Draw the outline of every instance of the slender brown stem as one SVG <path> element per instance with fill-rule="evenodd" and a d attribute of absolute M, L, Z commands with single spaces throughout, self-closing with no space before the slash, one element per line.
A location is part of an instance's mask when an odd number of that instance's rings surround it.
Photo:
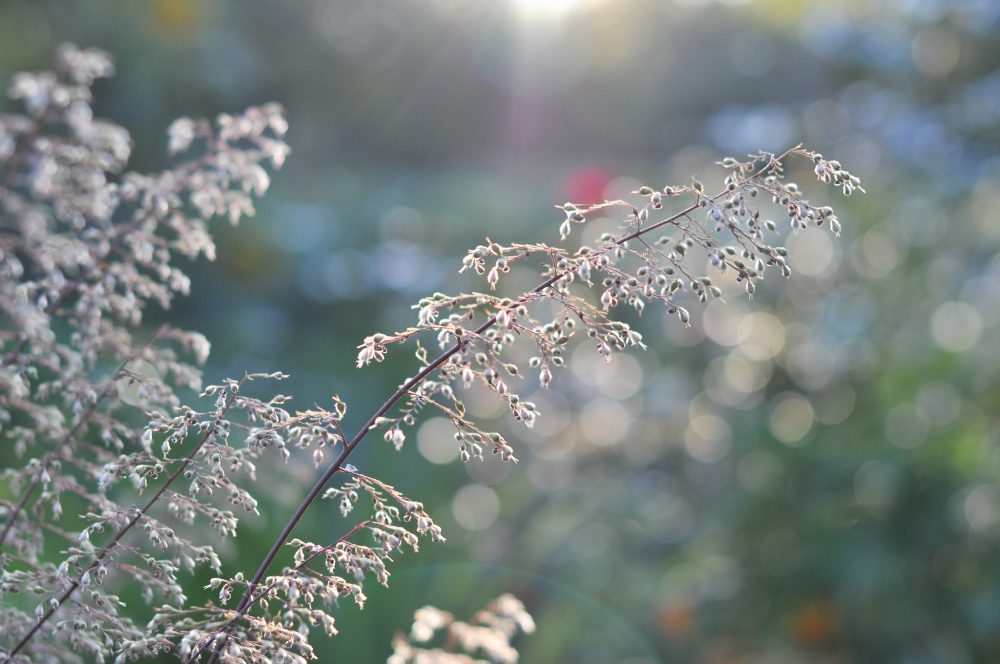
<path fill-rule="evenodd" d="M 357 524 L 349 531 L 331 543 L 318 549 L 290 570 L 296 572 L 300 570 L 306 566 L 319 556 L 331 550 L 338 544 L 342 543 L 361 530 L 369 526 L 373 522 L 366 520 Z M 257 602 L 264 597 L 278 584 L 276 580 L 259 592 L 248 602 L 242 613 L 237 614 L 232 620 L 236 620 L 243 615 Z"/>
<path fill-rule="evenodd" d="M 296 572 L 304 568 L 317 557 L 333 548 L 368 526 L 371 522 L 366 520 L 354 526 L 354 527 L 336 540 L 325 546 L 318 549 L 289 571 Z M 276 580 L 255 594 L 243 607 L 238 609 L 233 616 L 214 633 L 228 632 L 236 622 L 242 618 L 259 600 L 268 595 L 277 584 Z M 212 638 L 206 639 L 187 661 L 195 662 L 214 640 L 214 634 Z"/>
<path fill-rule="evenodd" d="M 128 532 L 141 520 L 145 517 L 154 505 L 172 484 L 187 468 L 212 434 L 216 431 L 222 416 L 230 408 L 236 397 L 238 389 L 232 391 L 213 426 L 209 427 L 194 449 L 187 455 L 176 470 L 141 509 L 137 511 L 131 520 L 117 532 L 114 538 L 100 549 L 91 565 L 77 579 L 73 580 L 68 588 L 58 599 L 56 605 L 50 608 L 8 654 L 8 658 L 13 658 L 31 639 L 38 631 L 70 597 L 80 585 L 82 577 L 88 572 L 96 568 L 111 552 Z M 238 386 L 242 386 L 242 380 Z"/>
<path fill-rule="evenodd" d="M 249 604 L 252 595 L 294 528 L 331 478 L 340 470 L 347 459 L 374 426 L 376 420 L 383 415 L 406 393 L 421 382 L 430 374 L 442 365 L 460 349 L 456 344 L 404 384 L 371 416 L 366 424 L 345 447 L 334 462 L 315 483 L 284 527 L 268 552 L 248 586 L 236 612 L 244 611 Z M 228 641 L 229 633 L 227 628 L 225 638 L 213 653 L 210 663 L 217 662 Z M 496 322 L 495 315 L 476 331 L 481 333 Z M 546 287 L 557 280 L 556 276 L 544 283 Z"/>

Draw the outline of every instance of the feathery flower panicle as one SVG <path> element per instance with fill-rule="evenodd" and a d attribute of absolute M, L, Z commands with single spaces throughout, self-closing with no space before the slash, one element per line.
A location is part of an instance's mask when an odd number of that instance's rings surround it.
<path fill-rule="evenodd" d="M 201 333 L 164 326 L 153 332 L 141 329 L 148 305 L 169 309 L 175 294 L 187 294 L 190 284 L 175 258 L 215 257 L 207 223 L 218 215 L 234 221 L 253 213 L 253 196 L 264 193 L 270 180 L 265 168 L 279 166 L 287 152 L 281 107 L 269 104 L 215 122 L 191 121 L 187 130 L 175 123 L 169 132 L 172 153 L 184 148 L 190 156 L 160 173 L 126 172 L 133 141 L 124 128 L 93 116 L 91 84 L 115 71 L 108 53 L 68 45 L 59 49 L 56 71 L 15 75 L 8 95 L 23 105 L 25 115 L 0 115 L 0 211 L 7 231 L 0 240 L 0 420 L 5 447 L 16 461 L 2 476 L 14 499 L 0 503 L 0 657 L 20 661 L 97 661 L 115 653 L 123 643 L 144 637 L 145 628 L 133 621 L 140 611 L 124 612 L 116 590 L 138 581 L 145 602 L 185 603 L 184 576 L 199 565 L 222 569 L 207 532 L 231 538 L 241 513 L 256 513 L 257 500 L 237 482 L 254 477 L 254 458 L 263 450 L 238 436 L 256 421 L 287 428 L 291 422 L 278 397 L 262 401 L 242 393 L 247 381 L 284 375 L 251 375 L 205 389 L 206 406 L 182 406 L 177 389 L 201 389 L 200 366 L 207 360 L 210 344 Z M 85 504 L 80 514 L 64 513 L 65 499 Z M 48 564 L 47 548 L 62 550 L 60 561 Z M 166 647 L 155 640 L 149 653 Z M 20 596 L 31 596 L 29 612 Z"/>
<path fill-rule="evenodd" d="M 427 663 L 432 664 L 471 664 L 476 663 L 515 664 L 519 658 L 517 650 L 511 645 L 511 639 L 519 634 L 532 634 L 535 629 L 535 622 L 520 600 L 508 593 L 497 598 L 477 613 L 468 621 L 459 621 L 450 613 L 428 606 L 416 611 L 409 635 L 398 634 L 393 642 L 393 652 L 387 661 L 391 664 Z M 434 647 L 431 643 L 439 637 L 443 637 L 444 641 L 440 647 Z"/>
<path fill-rule="evenodd" d="M 618 316 L 623 306 L 643 315 L 648 302 L 658 303 L 682 325 L 690 325 L 692 307 L 724 296 L 726 289 L 739 288 L 752 298 L 760 281 L 769 273 L 791 276 L 776 218 L 784 217 L 791 233 L 812 224 L 839 234 L 841 225 L 830 207 L 815 207 L 786 175 L 785 161 L 797 157 L 824 168 L 816 175 L 841 187 L 846 194 L 860 188 L 860 182 L 840 165 L 798 145 L 780 155 L 760 151 L 741 161 L 728 157 L 719 163 L 727 172 L 718 193 L 709 194 L 702 183 L 635 190 L 636 202 L 618 200 L 587 206 L 568 203 L 558 207 L 566 214 L 559 232 L 565 241 L 575 225 L 586 223 L 591 216 L 621 209 L 623 219 L 619 235 L 604 234 L 595 247 L 562 248 L 540 243 L 503 245 L 489 239 L 468 252 L 460 268 L 484 276 L 490 292 L 436 293 L 417 302 L 417 324 L 397 332 L 370 334 L 358 347 L 358 367 L 383 360 L 392 345 L 413 340 L 421 369 L 402 384 L 353 436 L 307 494 L 249 582 L 233 618 L 199 638 L 203 644 L 191 659 L 197 659 L 203 650 L 212 650 L 210 661 L 243 661 L 250 647 L 293 650 L 301 657 L 310 656 L 309 644 L 269 641 L 266 622 L 255 627 L 249 613 L 260 599 L 282 583 L 295 583 L 299 566 L 279 578 L 265 576 L 302 515 L 320 495 L 339 498 L 344 517 L 350 514 L 363 486 L 357 482 L 322 493 L 323 488 L 345 467 L 346 460 L 371 431 L 377 430 L 398 451 L 405 445 L 406 431 L 428 410 L 453 422 L 461 460 L 483 459 L 487 451 L 506 461 L 517 461 L 514 447 L 500 434 L 483 430 L 469 415 L 460 392 L 478 383 L 506 403 L 515 419 L 530 427 L 541 413 L 535 404 L 522 399 L 518 391 L 529 378 L 548 388 L 558 368 L 565 366 L 566 348 L 581 332 L 607 362 L 616 351 L 645 346 L 641 335 Z M 538 262 L 541 281 L 535 288 L 514 298 L 495 294 L 511 264 Z M 397 640 L 396 661 L 468 661 L 465 655 L 415 651 L 410 643 Z M 430 340 L 441 352 L 434 359 L 422 341 Z M 508 655 L 493 653 L 494 661 L 513 661 Z M 275 608 L 271 621 L 278 621 L 282 608 Z M 529 350 L 515 353 L 517 345 Z"/>

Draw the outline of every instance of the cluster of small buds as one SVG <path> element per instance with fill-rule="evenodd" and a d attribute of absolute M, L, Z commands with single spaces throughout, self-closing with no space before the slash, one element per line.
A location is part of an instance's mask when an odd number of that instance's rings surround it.
<path fill-rule="evenodd" d="M 585 211 L 575 204 L 569 202 L 557 207 L 565 212 L 565 218 L 561 224 L 559 230 L 561 239 L 565 240 L 569 237 L 572 228 L 572 224 L 577 223 L 582 223 L 586 221 L 586 215 Z"/>
<path fill-rule="evenodd" d="M 775 203 L 787 210 L 795 229 L 808 221 L 820 225 L 828 221 L 835 232 L 840 230 L 831 209 L 811 207 L 794 183 L 785 182 L 782 160 L 791 154 L 810 157 L 814 154 L 797 147 L 779 158 L 763 152 L 744 162 L 728 157 L 719 163 L 729 171 L 718 194 L 708 195 L 700 181 L 686 187 L 640 188 L 633 192 L 647 201 L 641 208 L 623 201 L 607 201 L 596 206 L 560 205 L 566 216 L 559 231 L 565 239 L 572 224 L 584 224 L 591 213 L 623 206 L 628 209 L 622 238 L 605 233 L 597 247 L 582 247 L 574 253 L 545 245 L 514 244 L 505 247 L 489 239 L 466 254 L 460 271 L 471 270 L 485 277 L 490 290 L 495 290 L 512 263 L 536 255 L 547 258 L 542 276 L 549 279 L 541 287 L 512 300 L 479 293 L 449 296 L 439 292 L 418 302 L 418 325 L 394 334 L 377 334 L 367 337 L 359 347 L 358 366 L 384 359 L 390 344 L 403 342 L 424 332 L 435 331 L 439 347 L 451 354 L 442 371 L 442 380 L 430 390 L 419 387 L 411 391 L 407 409 L 400 418 L 383 417 L 376 426 L 385 426 L 384 438 L 399 449 L 406 437 L 402 426 L 411 424 L 417 409 L 434 404 L 455 421 L 463 446 L 462 459 L 482 455 L 477 442 L 463 439 L 477 430 L 467 421 L 450 384 L 452 380 L 467 388 L 480 381 L 508 403 L 515 418 L 531 425 L 538 413 L 523 403 L 508 382 L 524 375 L 517 362 L 506 358 L 520 337 L 534 342 L 538 349 L 528 362 L 543 388 L 551 385 L 555 369 L 563 364 L 563 348 L 575 334 L 578 320 L 595 343 L 598 353 L 609 360 L 613 352 L 643 344 L 640 335 L 612 316 L 615 309 L 625 304 L 641 315 L 650 299 L 659 301 L 686 326 L 692 322 L 686 299 L 702 303 L 723 297 L 724 290 L 706 270 L 688 267 L 699 249 L 709 271 L 733 273 L 751 298 L 769 266 L 790 276 L 785 249 L 765 242 L 763 232 L 774 228 L 773 222 L 761 219 L 761 209 L 753 203 L 761 190 L 770 192 Z M 693 196 L 692 206 L 658 221 L 653 218 L 672 198 Z M 557 305 L 558 313 L 548 322 L 536 320 L 530 309 L 537 304 Z M 587 285 L 600 284 L 596 308 L 589 298 L 571 287 L 577 281 Z M 637 239 L 658 228 L 675 230 L 651 244 Z M 689 213 L 705 207 L 708 225 L 699 223 Z M 453 404 L 447 407 L 434 401 L 433 394 L 444 394 Z M 478 315 L 486 317 L 480 328 L 476 327 Z"/>
<path fill-rule="evenodd" d="M 339 487 L 327 489 L 322 497 L 338 500 L 341 513 L 345 518 L 353 512 L 363 494 L 372 505 L 372 514 L 366 522 L 366 527 L 376 530 L 400 523 L 412 523 L 414 530 L 417 535 L 430 537 L 433 542 L 444 541 L 442 531 L 430 518 L 424 509 L 423 504 L 407 497 L 394 487 L 377 479 L 357 472 L 349 473 L 350 479 Z M 388 539 L 396 549 L 398 544 L 405 543 L 417 550 L 417 539 L 407 536 L 398 539 L 394 536 Z"/>
<path fill-rule="evenodd" d="M 385 432 L 384 439 L 392 444 L 397 451 L 401 450 L 406 438 L 401 426 L 397 423 Z"/>
<path fill-rule="evenodd" d="M 156 620 L 158 628 L 165 629 L 167 638 L 180 638 L 179 654 L 193 662 L 202 653 L 226 642 L 224 659 L 244 657 L 251 646 L 259 652 L 281 653 L 282 661 L 306 661 L 315 656 L 307 638 L 312 627 L 320 625 L 328 637 L 337 634 L 335 620 L 327 609 L 347 597 L 362 609 L 367 599 L 363 586 L 370 577 L 383 587 L 388 585 L 390 574 L 387 564 L 397 552 L 407 549 L 417 552 L 421 536 L 436 542 L 444 541 L 441 529 L 434 523 L 420 502 L 408 498 L 393 486 L 357 472 L 344 471 L 349 477 L 341 486 L 327 490 L 323 497 L 339 500 L 342 515 L 349 516 L 364 497 L 371 506 L 370 515 L 332 543 L 321 545 L 298 539 L 291 540 L 288 545 L 294 549 L 293 566 L 253 587 L 241 571 L 230 578 L 218 577 L 211 579 L 206 588 L 218 592 L 219 605 L 186 608 L 161 607 Z M 249 595 L 249 601 L 241 606 L 236 616 L 227 608 L 237 587 Z M 243 636 L 238 643 L 229 644 L 225 636 L 238 623 Z M 143 642 L 131 641 L 125 651 L 136 657 L 145 652 Z M 371 537 L 371 545 L 357 541 L 365 532 Z M 323 569 L 309 566 L 318 561 Z"/>
<path fill-rule="evenodd" d="M 408 635 L 398 634 L 393 643 L 394 652 L 388 659 L 389 664 L 414 664 L 422 662 L 432 662 L 442 664 L 466 664 L 478 660 L 471 656 L 480 656 L 496 664 L 515 664 L 519 658 L 518 652 L 512 645 L 513 639 L 520 634 L 532 634 L 535 630 L 535 623 L 521 601 L 512 595 L 506 594 L 500 596 L 474 615 L 470 621 L 458 621 L 453 614 L 427 605 L 415 612 L 413 624 Z M 440 647 L 434 647 L 434 641 L 440 641 Z"/>
<path fill-rule="evenodd" d="M 470 269 L 481 275 L 487 274 L 487 258 L 498 257 L 489 272 L 492 276 L 488 276 L 488 281 L 494 284 L 499 280 L 497 276 L 500 271 L 506 272 L 508 269 L 506 261 L 501 262 L 507 249 L 486 237 L 486 244 L 480 245 L 470 250 L 463 260 L 460 272 Z"/>
<path fill-rule="evenodd" d="M 459 445 L 460 457 L 463 462 L 469 462 L 473 457 L 481 461 L 485 459 L 485 451 L 490 448 L 493 455 L 498 456 L 505 462 L 518 462 L 514 450 L 502 435 L 496 432 L 484 432 L 468 422 L 455 423 L 459 429 L 454 436 Z M 530 404 L 529 408 L 534 409 L 534 405 Z"/>
<path fill-rule="evenodd" d="M 357 360 L 357 366 L 360 368 L 366 365 L 371 361 L 380 362 L 384 359 L 387 349 L 385 344 L 391 338 L 381 333 L 376 333 L 365 338 L 362 344 L 357 347 L 360 349 Z"/>
<path fill-rule="evenodd" d="M 814 173 L 821 182 L 828 183 L 841 187 L 844 195 L 849 196 L 856 190 L 864 192 L 859 178 L 843 168 L 839 161 L 825 159 L 820 153 L 813 153 L 812 157 L 815 164 Z"/>

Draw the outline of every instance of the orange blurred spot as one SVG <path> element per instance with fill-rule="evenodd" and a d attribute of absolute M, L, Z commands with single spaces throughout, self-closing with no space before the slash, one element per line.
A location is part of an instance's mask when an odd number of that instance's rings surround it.
<path fill-rule="evenodd" d="M 791 631 L 796 639 L 810 645 L 817 645 L 829 639 L 832 635 L 836 626 L 836 618 L 832 609 L 828 603 L 821 601 L 812 601 L 803 605 L 791 615 L 790 620 Z"/>
<path fill-rule="evenodd" d="M 672 601 L 662 606 L 658 614 L 658 623 L 662 632 L 670 636 L 676 637 L 683 636 L 691 632 L 695 626 L 696 618 L 694 608 L 686 602 Z"/>

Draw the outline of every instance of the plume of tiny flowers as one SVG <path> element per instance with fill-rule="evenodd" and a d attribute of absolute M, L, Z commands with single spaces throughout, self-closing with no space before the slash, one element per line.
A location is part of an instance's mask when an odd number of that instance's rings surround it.
<path fill-rule="evenodd" d="M 521 601 L 509 594 L 504 594 L 492 601 L 467 621 L 459 621 L 451 613 L 429 606 L 416 610 L 410 634 L 397 634 L 393 642 L 393 654 L 387 659 L 388 664 L 516 664 L 520 655 L 511 642 L 520 634 L 532 634 L 535 630 L 535 623 Z"/>
<path fill-rule="evenodd" d="M 168 129 L 168 146 L 177 163 L 161 172 L 141 173 L 126 170 L 133 143 L 125 128 L 94 116 L 92 84 L 115 71 L 108 53 L 66 45 L 59 49 L 54 71 L 15 74 L 8 93 L 24 112 L 0 116 L 0 349 L 0 435 L 7 457 L 1 481 L 9 498 L 0 502 L 0 661 L 103 661 L 125 643 L 146 633 L 133 619 L 142 611 L 122 611 L 121 589 L 138 584 L 147 604 L 161 599 L 181 606 L 186 600 L 181 574 L 203 564 L 216 569 L 222 565 L 205 532 L 232 537 L 240 512 L 256 513 L 256 499 L 236 481 L 254 477 L 253 459 L 263 448 L 239 436 L 261 421 L 268 427 L 284 426 L 292 419 L 280 406 L 286 397 L 260 399 L 243 394 L 249 380 L 283 378 L 283 374 L 253 374 L 204 389 L 205 407 L 183 406 L 176 394 L 179 389 L 201 390 L 200 368 L 211 349 L 204 335 L 166 325 L 152 331 L 142 326 L 148 307 L 169 308 L 175 295 L 188 293 L 190 282 L 176 260 L 216 256 L 207 223 L 219 215 L 234 223 L 254 213 L 254 199 L 269 187 L 268 170 L 281 166 L 289 149 L 283 140 L 287 127 L 279 105 L 265 105 L 210 121 L 181 118 Z"/>
<path fill-rule="evenodd" d="M 787 178 L 785 163 L 797 157 L 808 161 L 820 182 L 835 184 L 847 195 L 861 189 L 859 180 L 840 165 L 798 145 L 780 155 L 760 151 L 742 160 L 728 157 L 718 163 L 727 172 L 717 192 L 709 194 L 701 182 L 658 188 L 643 186 L 632 192 L 636 199 L 607 201 L 594 205 L 563 204 L 556 207 L 564 214 L 559 230 L 563 240 L 592 217 L 622 211 L 621 232 L 603 234 L 596 245 L 564 248 L 541 243 L 502 245 L 489 239 L 467 253 L 460 269 L 484 276 L 490 292 L 434 293 L 416 303 L 417 324 L 398 332 L 370 334 L 358 347 L 358 367 L 384 359 L 391 345 L 428 336 L 447 355 L 438 372 L 406 390 L 396 414 L 384 413 L 373 424 L 397 450 L 404 446 L 405 431 L 426 408 L 453 422 L 462 460 L 482 458 L 487 450 L 509 461 L 517 461 L 513 447 L 498 433 L 484 431 L 469 418 L 458 391 L 481 384 L 505 401 L 515 419 L 531 427 L 540 411 L 518 393 L 533 382 L 546 389 L 566 362 L 565 350 L 572 339 L 583 334 L 607 362 L 615 351 L 645 347 L 642 337 L 624 318 L 623 307 L 642 315 L 650 302 L 658 303 L 682 325 L 690 325 L 693 305 L 724 297 L 724 288 L 740 287 L 751 300 L 761 280 L 770 273 L 792 276 L 785 247 L 781 246 L 782 225 L 793 233 L 810 225 L 825 227 L 838 237 L 842 227 L 832 207 L 812 205 L 797 184 Z M 541 282 L 535 289 L 512 298 L 493 293 L 513 264 L 538 264 Z M 424 366 L 432 364 L 427 349 L 418 342 L 417 357 Z"/>
<path fill-rule="evenodd" d="M 527 380 L 548 388 L 557 369 L 565 366 L 566 348 L 581 332 L 599 355 L 610 361 L 614 352 L 645 345 L 640 334 L 623 319 L 622 307 L 642 316 L 649 302 L 657 302 L 683 325 L 690 324 L 692 306 L 725 296 L 723 286 L 742 289 L 752 299 L 759 282 L 769 273 L 791 274 L 776 218 L 784 217 L 791 233 L 809 225 L 826 226 L 837 235 L 841 227 L 831 208 L 814 206 L 787 176 L 784 163 L 796 157 L 824 168 L 816 177 L 836 183 L 848 193 L 860 188 L 853 175 L 816 153 L 797 145 L 780 155 L 762 152 L 719 162 L 726 172 L 718 192 L 709 194 L 701 182 L 655 189 L 645 186 L 634 191 L 635 201 L 608 201 L 591 207 L 565 203 L 560 233 L 565 241 L 575 225 L 585 223 L 593 214 L 623 210 L 620 233 L 603 235 L 595 247 L 563 248 L 540 243 L 503 245 L 488 239 L 467 254 L 461 268 L 485 276 L 490 292 L 475 291 L 453 295 L 435 293 L 417 302 L 417 324 L 401 331 L 368 335 L 358 347 L 358 367 L 384 359 L 391 345 L 413 340 L 420 369 L 398 387 L 349 441 L 299 504 L 245 588 L 235 610 L 199 630 L 190 661 L 210 651 L 209 662 L 237 662 L 255 652 L 279 652 L 291 662 L 310 655 L 308 643 L 289 632 L 276 639 L 278 615 L 289 598 L 267 619 L 249 611 L 277 588 L 298 588 L 300 565 L 278 576 L 265 577 L 284 543 L 299 545 L 298 556 L 308 560 L 319 546 L 289 539 L 296 524 L 338 473 L 352 471 L 347 459 L 372 431 L 378 430 L 395 451 L 405 447 L 406 433 L 426 411 L 451 420 L 462 460 L 483 459 L 487 451 L 506 461 L 517 462 L 514 448 L 500 433 L 483 430 L 469 415 L 461 391 L 479 383 L 507 404 L 514 418 L 530 427 L 540 414 L 537 406 L 518 395 Z M 493 293 L 512 264 L 538 262 L 541 283 L 513 298 Z M 357 498 L 370 487 L 358 478 L 321 495 L 338 498 L 346 517 Z M 376 516 L 348 531 L 347 538 L 384 518 L 394 521 L 393 511 L 376 507 Z M 301 636 L 308 626 L 292 612 L 282 617 L 284 627 Z M 368 563 L 380 583 L 386 578 L 374 561 Z M 338 587 L 333 569 L 318 575 Z M 407 541 L 405 531 L 397 530 L 390 542 Z M 361 589 L 337 590 L 361 599 Z M 431 343 L 441 350 L 435 357 L 427 350 Z M 244 585 L 234 577 L 220 584 Z M 416 662 L 427 657 L 417 652 Z"/>

